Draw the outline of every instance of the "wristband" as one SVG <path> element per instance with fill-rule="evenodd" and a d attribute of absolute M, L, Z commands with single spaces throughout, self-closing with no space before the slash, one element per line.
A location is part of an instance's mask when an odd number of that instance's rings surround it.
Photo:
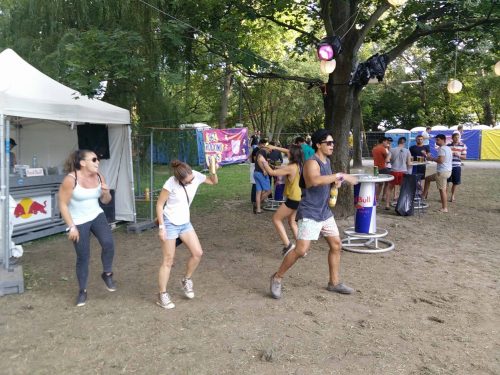
<path fill-rule="evenodd" d="M 77 229 L 75 225 L 72 225 L 66 228 L 66 232 L 70 232 L 75 229 Z"/>
<path fill-rule="evenodd" d="M 161 230 L 165 228 L 164 225 L 160 224 L 159 226 L 159 230 Z"/>
<path fill-rule="evenodd" d="M 344 177 L 342 173 L 338 173 L 336 174 L 336 178 L 337 178 L 339 182 L 343 182 L 344 181 Z"/>

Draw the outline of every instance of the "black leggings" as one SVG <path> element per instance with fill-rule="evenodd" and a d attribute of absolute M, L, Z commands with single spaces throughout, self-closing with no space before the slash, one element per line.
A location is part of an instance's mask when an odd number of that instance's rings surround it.
<path fill-rule="evenodd" d="M 76 272 L 79 284 L 80 290 L 83 290 L 87 288 L 87 284 L 89 271 L 90 247 L 90 233 L 93 233 L 98 240 L 102 248 L 101 255 L 101 259 L 103 267 L 103 272 L 109 273 L 112 272 L 112 265 L 114 254 L 114 244 L 111 230 L 104 213 L 100 213 L 96 218 L 91 221 L 76 226 L 79 232 L 79 241 L 74 243 L 75 250 L 77 255 L 76 264 Z"/>

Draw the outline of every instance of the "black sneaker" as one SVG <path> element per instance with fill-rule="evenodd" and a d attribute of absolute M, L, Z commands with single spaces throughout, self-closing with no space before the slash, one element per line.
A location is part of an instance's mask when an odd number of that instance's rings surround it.
<path fill-rule="evenodd" d="M 77 298 L 76 305 L 76 306 L 80 307 L 85 305 L 86 303 L 87 295 L 87 291 L 85 290 L 80 290 Z"/>
<path fill-rule="evenodd" d="M 105 284 L 108 291 L 112 292 L 116 291 L 116 286 L 114 283 L 113 278 L 112 280 L 113 273 L 108 274 L 104 273 L 103 272 L 101 276 Z"/>
<path fill-rule="evenodd" d="M 287 256 L 290 251 L 294 250 L 295 246 L 291 241 L 287 246 L 283 247 L 282 252 L 282 256 L 285 257 Z"/>

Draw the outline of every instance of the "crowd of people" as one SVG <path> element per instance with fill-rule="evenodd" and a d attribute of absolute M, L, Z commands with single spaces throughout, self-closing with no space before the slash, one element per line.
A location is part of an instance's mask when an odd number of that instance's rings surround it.
<path fill-rule="evenodd" d="M 276 299 L 282 298 L 283 279 L 287 271 L 301 258 L 306 256 L 311 244 L 321 236 L 325 238 L 329 249 L 327 257 L 329 275 L 326 290 L 342 294 L 351 294 L 355 290 L 342 282 L 340 275 L 341 240 L 333 213 L 328 204 L 332 187 L 340 187 L 343 182 L 352 185 L 359 183 L 357 177 L 340 171 L 332 172 L 330 159 L 334 148 L 333 136 L 328 130 L 320 129 L 308 137 L 297 137 L 291 147 L 283 148 L 260 137 L 260 133 L 255 133 L 251 140 L 252 152 L 249 158 L 252 165 L 253 192 L 254 214 L 262 213 L 263 203 L 271 193 L 271 177 L 284 177 L 284 198 L 271 219 L 283 245 L 281 263 L 270 279 L 270 295 Z M 99 203 L 108 204 L 112 198 L 104 177 L 99 171 L 99 157 L 91 150 L 77 150 L 70 155 L 66 163 L 67 174 L 59 188 L 59 205 L 62 217 L 67 225 L 68 238 L 73 244 L 76 255 L 76 272 L 79 288 L 76 301 L 77 306 L 86 305 L 89 270 L 91 233 L 95 236 L 101 246 L 102 278 L 107 290 L 111 292 L 117 290 L 113 275 L 113 263 L 115 248 L 112 234 L 105 215 Z M 157 200 L 158 234 L 163 257 L 159 268 L 157 305 L 168 310 L 175 307 L 167 289 L 177 245 L 182 242 L 190 253 L 181 283 L 186 298 L 191 299 L 195 296 L 192 276 L 200 263 L 203 253 L 201 243 L 191 223 L 190 207 L 200 184 L 217 185 L 218 181 L 216 170 L 211 168 L 208 176 L 192 169 L 189 165 L 178 160 L 171 162 L 172 176 L 165 181 Z M 391 148 L 392 138 L 382 137 L 372 151 L 374 163 L 380 173 L 393 175 L 394 179 L 390 182 L 376 187 L 376 202 L 385 197 L 385 207 L 389 208 L 395 189 L 402 184 L 404 174 L 413 173 L 424 179 L 423 198 L 427 198 L 431 182 L 435 181 L 441 197 L 441 212 L 448 212 L 448 201 L 447 188 L 451 184 L 450 202 L 456 201 L 457 188 L 461 181 L 461 165 L 467 154 L 467 147 L 461 140 L 461 133 L 457 131 L 453 134 L 451 143 L 447 144 L 445 135 L 439 134 L 434 137 L 438 156 L 432 156 L 426 140 L 432 136 L 426 131 L 416 137 L 416 144 L 407 149 L 405 137 L 399 137 L 396 147 Z M 425 160 L 437 163 L 436 173 L 426 175 L 425 163 L 413 167 L 414 160 Z M 289 238 L 284 223 L 286 219 L 294 239 Z M 287 163 L 283 165 L 283 153 L 287 158 Z"/>
<path fill-rule="evenodd" d="M 437 156 L 432 155 L 429 143 L 431 127 L 428 127 L 414 139 L 416 143 L 408 148 L 406 146 L 407 140 L 404 136 L 399 138 L 396 147 L 391 147 L 393 139 L 385 136 L 380 138 L 377 145 L 372 150 L 373 161 L 380 173 L 393 175 L 394 179 L 387 183 L 379 183 L 376 187 L 376 200 L 378 204 L 385 199 L 385 209 L 389 211 L 391 202 L 398 199 L 398 189 L 402 185 L 404 176 L 408 174 L 415 174 L 417 181 L 424 180 L 422 198 L 427 199 L 431 184 L 434 180 L 440 195 L 441 207 L 439 211 L 443 213 L 448 213 L 448 202 L 455 202 L 457 189 L 461 182 L 461 171 L 462 161 L 467 157 L 467 147 L 462 141 L 463 127 L 459 126 L 452 136 L 452 141 L 448 143 L 445 134 L 437 134 L 434 138 Z M 436 172 L 426 176 L 426 162 L 436 162 Z"/>

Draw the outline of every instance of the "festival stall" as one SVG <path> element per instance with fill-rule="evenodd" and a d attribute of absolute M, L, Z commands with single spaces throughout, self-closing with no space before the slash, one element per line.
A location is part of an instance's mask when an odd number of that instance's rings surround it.
<path fill-rule="evenodd" d="M 6 221 L 9 216 L 8 199 L 9 193 L 17 202 L 14 213 L 14 241 L 18 243 L 64 231 L 65 225 L 60 216 L 57 197 L 58 187 L 64 176 L 63 165 L 69 154 L 79 148 L 93 149 L 101 158 L 100 169 L 114 195 L 113 220 L 135 221 L 135 211 L 129 119 L 129 111 L 95 99 L 91 99 L 57 82 L 34 68 L 9 48 L 0 54 L 0 115 L 2 171 L 2 210 L 3 214 L 2 235 L 7 236 Z M 17 165 L 13 169 L 9 167 L 10 151 L 16 155 Z M 18 145 L 11 151 L 8 138 L 13 138 Z"/>

